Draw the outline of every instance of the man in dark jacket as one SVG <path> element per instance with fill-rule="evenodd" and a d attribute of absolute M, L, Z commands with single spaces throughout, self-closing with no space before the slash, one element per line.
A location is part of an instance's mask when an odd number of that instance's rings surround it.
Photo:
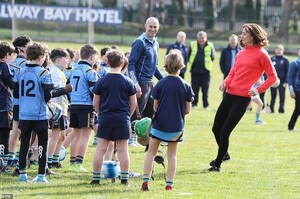
<path fill-rule="evenodd" d="M 220 60 L 220 68 L 224 76 L 224 80 L 226 78 L 230 71 L 232 66 L 233 66 L 237 53 L 242 49 L 242 47 L 238 45 L 238 36 L 235 34 L 231 34 L 229 38 L 229 44 L 222 50 Z"/>
<path fill-rule="evenodd" d="M 176 41 L 175 43 L 169 45 L 166 52 L 166 55 L 170 53 L 168 52 L 172 49 L 177 49 L 181 51 L 183 58 L 185 66 L 187 66 L 188 56 L 188 48 L 186 44 L 185 45 L 186 37 L 186 33 L 181 31 L 180 30 L 177 34 Z M 185 67 L 183 68 L 182 68 L 179 75 L 184 79 L 184 75 L 186 71 L 186 67 Z"/>

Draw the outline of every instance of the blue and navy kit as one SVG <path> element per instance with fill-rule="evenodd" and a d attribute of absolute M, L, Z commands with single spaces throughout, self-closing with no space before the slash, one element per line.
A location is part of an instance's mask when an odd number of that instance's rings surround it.
<path fill-rule="evenodd" d="M 99 70 L 98 74 L 100 77 L 100 78 L 106 75 L 106 73 L 107 75 L 109 71 L 109 67 L 105 62 L 101 61 L 100 64 L 100 72 Z"/>
<path fill-rule="evenodd" d="M 13 75 L 13 80 L 14 82 L 18 81 L 16 79 L 18 78 L 16 78 L 20 73 L 21 68 L 23 68 L 27 63 L 27 61 L 25 57 L 20 55 L 18 55 L 14 61 L 10 64 L 10 69 Z M 18 104 L 18 99 L 14 98 L 13 99 L 13 105 L 18 105 L 19 103 Z"/>
<path fill-rule="evenodd" d="M 5 80 L 10 76 L 12 76 L 12 74 L 7 63 L 3 62 L 0 62 L 0 82 L 1 80 L 2 84 L 0 84 L 0 112 L 8 111 L 12 110 L 12 93 L 8 90 L 8 86 L 5 84 Z M 4 87 L 5 86 L 7 87 Z"/>
<path fill-rule="evenodd" d="M 271 59 L 272 62 L 274 66 L 277 73 L 278 78 L 279 78 L 281 83 L 287 83 L 287 76 L 289 64 L 289 61 L 287 57 L 285 56 L 273 56 Z"/>
<path fill-rule="evenodd" d="M 108 73 L 108 74 L 100 79 L 94 87 L 93 91 L 96 95 L 100 95 L 100 108 L 98 118 L 99 126 L 113 127 L 117 127 L 130 126 L 130 104 L 129 97 L 137 93 L 137 91 L 132 80 L 129 78 L 121 74 Z"/>
<path fill-rule="evenodd" d="M 166 76 L 157 83 L 153 90 L 152 95 L 153 98 L 159 101 L 159 104 L 153 120 L 153 128 L 166 132 L 175 132 L 182 131 L 184 127 L 184 123 L 186 102 L 190 102 L 194 99 L 194 94 L 191 88 L 184 79 L 178 76 Z"/>
<path fill-rule="evenodd" d="M 35 64 L 26 64 L 26 66 L 20 70 L 20 75 L 16 77 L 19 87 L 19 108 L 20 106 L 19 113 L 19 120 L 47 120 L 46 111 L 46 103 L 44 93 L 44 88 L 52 87 L 53 85 L 51 77 L 48 70 L 46 70 L 40 66 Z"/>
<path fill-rule="evenodd" d="M 95 84 L 98 80 L 98 77 L 96 72 L 88 62 L 84 61 L 80 61 L 76 67 L 74 69 L 69 79 L 69 80 L 73 87 L 73 91 L 71 93 L 71 105 L 93 105 L 93 97 L 92 92 L 91 92 Z"/>

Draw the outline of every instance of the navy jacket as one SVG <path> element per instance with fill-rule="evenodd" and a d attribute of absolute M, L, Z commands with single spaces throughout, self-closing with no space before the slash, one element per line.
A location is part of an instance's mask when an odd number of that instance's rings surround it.
<path fill-rule="evenodd" d="M 277 73 L 278 78 L 279 78 L 281 83 L 287 83 L 287 76 L 289 64 L 289 61 L 287 57 L 285 56 L 273 56 L 271 59 Z"/>
<path fill-rule="evenodd" d="M 158 64 L 158 51 L 159 45 L 156 39 L 150 40 L 144 32 L 140 37 L 139 37 L 133 42 L 128 62 L 128 71 L 130 78 L 134 81 L 135 85 L 138 82 L 152 82 L 153 80 L 153 76 L 154 76 L 159 80 L 163 78 L 163 77 L 159 70 L 157 66 Z"/>
<path fill-rule="evenodd" d="M 231 48 L 229 44 L 228 46 L 223 49 L 221 53 L 220 61 L 219 65 L 220 63 L 220 68 L 223 74 L 224 74 L 224 79 L 228 75 L 230 71 L 232 66 L 231 65 L 231 60 L 232 58 L 231 53 Z M 236 55 L 241 49 L 242 51 L 242 47 L 238 45 L 234 50 L 236 51 Z"/>

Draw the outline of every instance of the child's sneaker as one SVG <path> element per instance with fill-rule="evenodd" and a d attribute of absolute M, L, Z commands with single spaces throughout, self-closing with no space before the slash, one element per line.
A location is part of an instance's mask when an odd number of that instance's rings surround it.
<path fill-rule="evenodd" d="M 142 187 L 141 185 L 141 190 L 144 191 L 149 191 L 149 182 L 143 182 Z"/>
<path fill-rule="evenodd" d="M 128 185 L 128 180 L 126 179 L 122 179 L 121 182 L 122 185 L 124 185 L 128 186 L 129 184 Z"/>
<path fill-rule="evenodd" d="M 50 182 L 47 178 L 43 176 L 44 177 L 37 176 L 31 181 L 41 183 L 49 183 Z"/>
<path fill-rule="evenodd" d="M 20 175 L 18 181 L 21 182 L 31 182 L 28 177 L 27 175 Z"/>
<path fill-rule="evenodd" d="M 100 184 L 100 180 L 93 180 L 89 183 L 92 185 Z"/>
<path fill-rule="evenodd" d="M 90 172 L 84 168 L 83 168 L 82 164 L 71 164 L 72 170 L 76 172 L 84 173 L 85 172 Z"/>
<path fill-rule="evenodd" d="M 142 175 L 140 173 L 130 172 L 129 173 L 129 178 L 136 178 L 140 176 Z"/>
<path fill-rule="evenodd" d="M 172 186 L 168 185 L 166 185 L 165 190 L 172 190 L 173 189 Z"/>
<path fill-rule="evenodd" d="M 19 170 L 18 168 L 14 168 L 12 171 L 12 176 L 19 176 L 20 175 Z"/>
<path fill-rule="evenodd" d="M 260 120 L 258 120 L 254 122 L 256 123 L 254 124 L 261 125 L 265 125 L 266 123 Z"/>

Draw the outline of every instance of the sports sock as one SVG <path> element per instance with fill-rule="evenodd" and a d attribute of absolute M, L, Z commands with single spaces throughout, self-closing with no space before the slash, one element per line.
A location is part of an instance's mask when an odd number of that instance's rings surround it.
<path fill-rule="evenodd" d="M 174 179 L 172 178 L 167 178 L 166 181 L 166 185 L 169 186 L 173 186 L 173 183 Z"/>
<path fill-rule="evenodd" d="M 70 157 L 70 164 L 74 164 L 76 160 L 76 157 Z"/>
<path fill-rule="evenodd" d="M 143 182 L 150 182 L 150 174 L 143 174 Z"/>
<path fill-rule="evenodd" d="M 59 162 L 59 154 L 54 154 L 53 156 L 52 163 L 54 164 L 58 164 Z"/>
<path fill-rule="evenodd" d="M 8 155 L 9 160 L 13 160 L 14 158 L 14 151 L 10 151 Z"/>
<path fill-rule="evenodd" d="M 256 121 L 260 121 L 260 114 L 258 113 L 256 113 Z"/>
<path fill-rule="evenodd" d="M 100 180 L 101 176 L 101 172 L 93 172 L 93 176 L 92 180 Z"/>
<path fill-rule="evenodd" d="M 75 164 L 82 164 L 83 162 L 84 157 L 80 156 L 76 156 Z"/>
<path fill-rule="evenodd" d="M 53 156 L 49 156 L 47 162 L 49 164 L 47 165 L 52 164 L 53 160 Z"/>
<path fill-rule="evenodd" d="M 129 172 L 125 172 L 121 171 L 120 174 L 120 179 L 123 180 L 128 180 L 129 178 Z"/>

